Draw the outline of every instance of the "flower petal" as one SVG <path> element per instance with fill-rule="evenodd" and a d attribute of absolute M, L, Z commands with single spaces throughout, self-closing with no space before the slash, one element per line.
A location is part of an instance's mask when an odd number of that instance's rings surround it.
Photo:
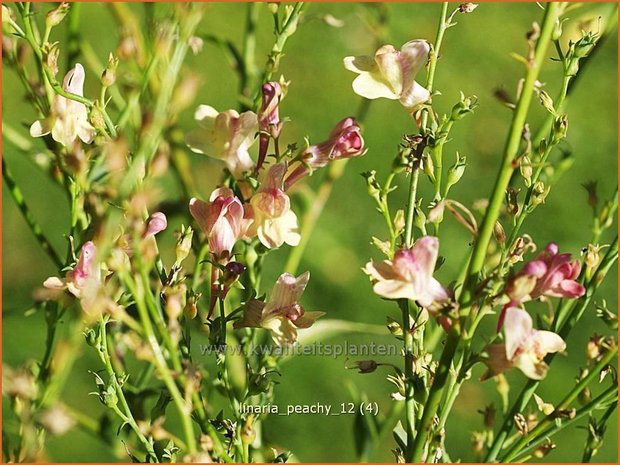
<path fill-rule="evenodd" d="M 33 123 L 30 128 L 30 135 L 33 137 L 39 137 L 44 136 L 50 133 L 52 129 L 53 125 L 53 118 L 47 118 L 42 120 L 38 120 Z"/>
<path fill-rule="evenodd" d="M 533 327 L 533 322 L 531 316 L 523 309 L 516 307 L 509 307 L 505 313 L 504 326 L 506 346 L 506 355 L 509 360 L 513 360 L 518 351 L 520 350 L 531 335 Z"/>
<path fill-rule="evenodd" d="M 396 100 L 399 98 L 399 94 L 396 94 L 389 85 L 378 72 L 376 73 L 363 73 L 354 79 L 352 86 L 353 89 L 356 94 L 369 99 L 386 98 Z"/>
<path fill-rule="evenodd" d="M 308 271 L 296 278 L 289 273 L 285 273 L 280 276 L 273 288 L 269 298 L 268 305 L 270 309 L 286 307 L 296 304 L 308 283 L 310 275 Z"/>

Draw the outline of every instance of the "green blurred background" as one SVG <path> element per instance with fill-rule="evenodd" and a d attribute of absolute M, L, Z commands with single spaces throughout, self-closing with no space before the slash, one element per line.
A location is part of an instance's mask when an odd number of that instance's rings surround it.
<path fill-rule="evenodd" d="M 480 105 L 474 115 L 456 124 L 444 154 L 450 164 L 456 150 L 467 156 L 468 170 L 451 195 L 466 205 L 489 194 L 512 114 L 492 96 L 499 87 L 513 96 L 523 69 L 509 52 L 526 53 L 525 33 L 543 13 L 536 3 L 482 3 L 473 14 L 457 16 L 458 25 L 447 32 L 437 72 L 436 87 L 443 94 L 433 99 L 437 111 L 449 111 L 461 92 L 478 96 Z M 385 237 L 383 222 L 367 193 L 360 172 L 376 168 L 381 179 L 386 175 L 402 134 L 414 130 L 408 116 L 396 102 L 381 100 L 372 103 L 364 128 L 368 154 L 349 163 L 312 237 L 300 271 L 310 270 L 312 278 L 302 303 L 308 310 L 324 310 L 332 318 L 383 325 L 387 315 L 399 319 L 397 306 L 375 297 L 361 267 L 379 254 L 369 243 L 371 236 Z M 581 183 L 596 180 L 603 199 L 611 194 L 617 183 L 617 38 L 614 34 L 588 66 L 569 103 L 569 136 L 562 148 L 574 152 L 575 164 L 525 226 L 540 248 L 552 240 L 576 256 L 589 239 L 591 215 Z M 292 141 L 307 135 L 314 143 L 324 139 L 334 123 L 356 111 L 360 100 L 350 89 L 354 75 L 342 67 L 343 56 L 374 53 L 374 39 L 363 22 L 365 6 L 359 4 L 315 3 L 308 6 L 306 19 L 287 45 L 280 72 L 292 83 L 280 113 L 291 118 L 284 131 Z M 33 238 L 3 186 L 3 215 L 3 363 L 13 366 L 42 357 L 46 327 L 42 314 L 25 314 L 32 305 L 32 292 L 55 270 Z M 387 411 L 392 388 L 381 371 L 364 376 L 345 369 L 345 359 L 303 356 L 285 363 L 275 395 L 278 405 L 328 403 L 335 409 L 351 399 L 350 385 Z M 265 442 L 292 450 L 299 461 L 354 461 L 353 416 L 268 417 L 264 427 Z M 69 208 L 62 193 L 3 137 L 3 152 L 36 216 L 58 250 L 65 250 L 64 232 L 68 229 Z M 447 447 L 453 459 L 475 460 L 470 444 L 471 431 L 483 429 L 479 410 L 492 401 L 499 403 L 492 381 L 477 383 L 481 368 L 463 388 L 447 428 Z M 204 80 L 195 104 L 206 103 L 220 110 L 237 107 L 237 78 L 219 49 L 207 42 L 199 55 L 189 57 L 186 65 Z M 585 345 L 591 333 L 607 331 L 591 309 L 568 342 L 568 356 L 557 358 L 539 393 L 548 402 L 558 401 L 566 393 L 585 360 Z M 391 3 L 383 6 L 389 15 L 386 42 L 398 46 L 415 37 L 434 41 L 440 3 Z M 95 3 L 82 5 L 82 34 L 103 61 L 118 44 L 118 32 L 107 6 Z M 57 461 L 116 461 L 109 447 L 75 429 L 64 436 L 50 440 L 50 459 Z M 65 389 L 63 400 L 87 414 L 98 416 L 104 407 L 89 392 L 93 390 L 92 376 L 86 372 L 100 367 L 86 347 Z M 209 3 L 200 31 L 241 42 L 246 4 Z M 441 254 L 447 259 L 437 276 L 445 284 L 455 279 L 471 240 L 466 231 L 448 217 L 442 229 Z M 20 84 L 13 73 L 5 69 L 2 82 L 3 119 L 27 137 L 27 127 L 37 116 L 23 100 Z M 558 447 L 545 461 L 580 461 L 586 430 L 573 428 L 555 437 Z M 216 165 L 188 151 L 200 191 L 206 197 L 217 181 Z M 594 3 L 570 13 L 566 31 L 576 33 L 579 22 L 610 11 L 611 3 Z M 262 64 L 272 44 L 271 19 L 263 5 L 258 32 L 258 63 Z M 597 461 L 617 461 L 617 421 L 612 421 Z M 540 79 L 551 96 L 556 95 L 561 77 L 560 65 L 548 60 Z M 288 249 L 269 255 L 264 283 L 271 283 L 281 271 Z M 610 309 L 617 309 L 617 275 L 614 269 L 596 300 L 606 299 Z M 328 342 L 392 342 L 393 338 L 377 336 L 340 336 Z M 388 434 L 372 461 L 392 461 L 393 440 Z M 534 102 L 528 121 L 534 133 L 546 112 Z M 98 71 L 87 70 L 85 95 L 96 96 Z M 161 239 L 172 250 L 173 232 L 183 219 L 177 216 Z M 193 128 L 193 107 L 179 115 L 181 128 Z M 525 380 L 519 372 L 509 374 L 513 395 Z M 170 4 L 155 4 L 155 18 L 169 16 Z M 406 204 L 403 186 L 392 195 L 393 206 Z M 326 13 L 344 22 L 341 28 L 330 27 L 322 19 Z M 144 6 L 135 3 L 130 7 L 142 16 Z M 421 195 L 430 200 L 429 185 L 424 185 Z M 309 180 L 312 186 L 319 185 L 321 173 Z M 12 418 L 4 412 L 3 420 L 11 427 Z M 45 11 L 50 7 L 42 4 L 36 8 Z"/>

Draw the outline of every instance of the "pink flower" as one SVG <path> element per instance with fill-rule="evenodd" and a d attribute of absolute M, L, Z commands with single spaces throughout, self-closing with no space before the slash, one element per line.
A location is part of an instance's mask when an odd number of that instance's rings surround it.
<path fill-rule="evenodd" d="M 284 243 L 294 246 L 298 245 L 301 238 L 296 215 L 291 209 L 290 200 L 283 190 L 283 181 L 287 168 L 286 164 L 279 163 L 271 166 L 268 171 L 258 192 L 251 198 L 250 203 L 252 207 L 254 220 L 248 234 L 252 236 L 256 234 L 263 245 L 269 248 L 278 248 Z"/>
<path fill-rule="evenodd" d="M 200 105 L 195 112 L 195 118 L 198 122 L 199 127 L 186 135 L 186 142 L 192 151 L 210 156 L 224 161 L 230 172 L 238 179 L 242 179 L 245 172 L 250 171 L 254 166 L 248 150 L 253 143 L 258 126 L 257 115 L 250 111 L 240 114 L 232 109 L 219 113 L 212 107 L 205 105 Z"/>
<path fill-rule="evenodd" d="M 584 295 L 586 289 L 576 280 L 580 272 L 580 263 L 576 260 L 570 262 L 571 254 L 560 254 L 556 243 L 550 243 L 542 253 L 533 261 L 526 264 L 521 272 L 513 279 L 512 283 L 524 277 L 531 280 L 532 287 L 512 286 L 508 285 L 507 294 L 515 301 L 520 302 L 531 299 L 536 299 L 542 296 L 566 298 L 578 298 Z"/>
<path fill-rule="evenodd" d="M 53 139 L 65 146 L 71 146 L 79 138 L 85 143 L 90 143 L 95 139 L 96 129 L 88 122 L 88 112 L 86 106 L 79 102 L 57 95 L 53 99 L 50 115 L 43 120 L 35 121 L 30 128 L 30 136 L 35 137 L 40 137 L 51 133 Z M 82 96 L 85 77 L 85 71 L 81 64 L 77 63 L 66 75 L 63 82 L 63 91 Z"/>
<path fill-rule="evenodd" d="M 63 280 L 57 277 L 51 277 L 45 280 L 43 284 L 45 288 L 56 290 L 61 290 L 65 289 L 78 298 L 82 297 L 85 290 L 90 284 L 100 284 L 100 275 L 98 266 L 95 261 L 96 251 L 96 247 L 93 242 L 89 241 L 82 246 L 79 260 L 74 268 L 68 272 Z"/>
<path fill-rule="evenodd" d="M 234 324 L 236 328 L 245 327 L 263 327 L 270 331 L 273 339 L 278 345 L 291 344 L 297 340 L 297 329 L 311 327 L 313 323 L 326 313 L 317 311 L 307 313 L 298 302 L 309 280 L 309 272 L 305 272 L 297 278 L 288 273 L 282 274 L 274 286 L 267 301 L 252 300 L 246 303 L 244 319 Z"/>
<path fill-rule="evenodd" d="M 378 263 L 372 261 L 367 264 L 364 271 L 370 276 L 374 283 L 373 289 L 376 294 L 389 299 L 398 299 L 403 298 L 416 301 L 421 306 L 426 308 L 430 307 L 435 303 L 443 302 L 449 298 L 448 293 L 433 276 L 434 271 L 438 256 L 439 243 L 437 237 L 425 236 L 416 241 L 411 249 L 401 249 L 395 253 L 393 260 L 388 260 Z"/>
<path fill-rule="evenodd" d="M 267 153 L 270 137 L 274 138 L 278 138 L 282 128 L 282 123 L 279 117 L 279 104 L 283 96 L 282 88 L 278 82 L 267 82 L 262 87 L 262 104 L 258 114 L 258 123 L 261 133 L 259 137 L 259 153 L 256 171 L 260 170 L 265 159 Z"/>
<path fill-rule="evenodd" d="M 533 329 L 533 322 L 531 316 L 523 309 L 516 307 L 510 307 L 506 309 L 504 326 L 505 344 L 495 344 L 488 347 L 487 352 L 490 358 L 486 361 L 492 375 L 499 374 L 514 366 L 521 370 L 528 378 L 538 380 L 545 378 L 549 366 L 543 361 L 547 354 L 563 351 L 567 346 L 559 335 L 549 331 L 541 331 Z"/>
<path fill-rule="evenodd" d="M 164 213 L 160 212 L 154 212 L 149 218 L 147 224 L 147 228 L 144 234 L 144 238 L 150 237 L 155 235 L 167 228 L 167 219 Z"/>
<path fill-rule="evenodd" d="M 209 204 L 192 197 L 189 206 L 190 212 L 202 230 L 207 236 L 210 250 L 215 256 L 217 260 L 226 261 L 230 258 L 232 250 L 235 244 L 245 233 L 249 223 L 244 217 L 244 209 L 242 204 L 230 188 L 218 188 L 211 194 Z"/>
<path fill-rule="evenodd" d="M 287 188 L 302 177 L 310 173 L 312 170 L 326 166 L 330 161 L 351 158 L 361 156 L 365 153 L 364 145 L 364 141 L 361 135 L 361 129 L 359 125 L 353 117 L 347 117 L 341 121 L 332 129 L 327 140 L 317 145 L 309 146 L 301 155 L 304 164 L 299 166 L 288 177 L 286 181 Z"/>

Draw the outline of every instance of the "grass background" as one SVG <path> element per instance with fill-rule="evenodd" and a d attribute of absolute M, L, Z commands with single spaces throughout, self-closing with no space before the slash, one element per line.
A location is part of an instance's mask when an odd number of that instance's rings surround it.
<path fill-rule="evenodd" d="M 492 97 L 499 87 L 513 96 L 523 67 L 509 56 L 510 52 L 526 53 L 525 33 L 543 12 L 535 3 L 484 3 L 471 15 L 457 17 L 459 25 L 447 32 L 435 81 L 442 95 L 434 99 L 438 111 L 449 111 L 461 92 L 478 96 L 480 105 L 474 115 L 458 123 L 444 152 L 447 166 L 457 150 L 468 158 L 468 170 L 451 195 L 467 205 L 489 194 L 499 164 L 511 113 Z M 312 278 L 302 302 L 308 310 L 326 310 L 328 317 L 383 325 L 387 315 L 399 318 L 395 304 L 378 300 L 360 269 L 370 257 L 380 258 L 369 242 L 371 236 L 385 237 L 381 216 L 375 212 L 359 172 L 376 169 L 381 180 L 387 173 L 402 134 L 414 130 L 406 114 L 395 101 L 374 101 L 363 128 L 368 154 L 351 162 L 337 186 L 312 238 L 300 270 L 310 270 Z M 573 151 L 576 163 L 524 227 L 540 247 L 552 240 L 576 256 L 588 240 L 591 215 L 581 183 L 597 180 L 602 197 L 609 196 L 617 184 L 617 58 L 614 35 L 590 63 L 569 102 L 569 136 L 562 149 Z M 360 99 L 349 88 L 354 75 L 342 67 L 343 56 L 373 53 L 375 41 L 362 20 L 364 6 L 357 4 L 315 4 L 309 5 L 307 19 L 287 45 L 280 70 L 292 84 L 280 113 L 291 118 L 284 132 L 297 141 L 307 134 L 314 143 L 323 139 L 335 122 L 355 112 Z M 2 284 L 3 364 L 14 366 L 43 355 L 45 326 L 43 314 L 25 314 L 32 304 L 32 291 L 55 271 L 32 237 L 10 197 L 3 186 L 3 280 Z M 335 408 L 351 400 L 350 385 L 387 411 L 391 387 L 382 372 L 362 376 L 344 368 L 345 359 L 305 356 L 286 362 L 276 393 L 277 405 L 327 403 Z M 352 416 L 268 417 L 264 429 L 265 442 L 291 450 L 299 461 L 355 461 Z M 3 137 L 3 152 L 36 216 L 58 250 L 64 250 L 69 208 L 62 193 Z M 492 401 L 498 404 L 493 382 L 472 382 L 465 384 L 447 428 L 447 447 L 452 457 L 471 462 L 470 432 L 482 428 L 480 409 Z M 204 79 L 196 103 L 207 103 L 220 110 L 236 107 L 237 79 L 220 50 L 207 43 L 200 54 L 188 57 L 187 66 Z M 558 358 L 539 392 L 546 401 L 557 401 L 566 393 L 584 362 L 585 345 L 590 334 L 607 330 L 590 309 L 578 331 L 568 339 L 569 356 Z M 440 3 L 393 3 L 384 5 L 390 17 L 386 42 L 398 46 L 415 37 L 434 41 Z M 110 448 L 76 429 L 49 442 L 51 461 L 117 461 Z M 118 30 L 105 4 L 83 4 L 81 35 L 90 42 L 102 61 L 117 47 Z M 88 371 L 100 368 L 86 347 L 63 393 L 64 401 L 88 415 L 98 416 L 103 409 L 95 397 L 87 395 L 94 387 Z M 199 29 L 241 43 L 245 4 L 212 3 Z M 441 253 L 447 259 L 437 276 L 445 284 L 455 279 L 471 240 L 467 232 L 449 218 L 442 229 Z M 3 119 L 27 137 L 27 127 L 37 116 L 23 100 L 23 92 L 15 75 L 8 69 L 2 76 Z M 572 428 L 555 437 L 559 446 L 545 461 L 580 461 L 585 430 Z M 200 191 L 206 196 L 216 183 L 216 165 L 188 151 Z M 262 63 L 272 43 L 271 21 L 263 6 L 258 33 L 258 63 Z M 609 10 L 613 4 L 596 3 L 573 12 L 564 30 L 578 32 L 577 23 Z M 611 421 L 605 443 L 595 461 L 617 461 L 617 421 Z M 556 95 L 561 77 L 561 66 L 549 60 L 540 78 L 550 95 Z M 617 275 L 614 269 L 596 300 L 606 299 L 610 309 L 617 309 Z M 264 283 L 271 283 L 278 274 L 289 250 L 282 250 L 269 256 Z M 388 435 L 371 460 L 392 461 L 393 439 Z M 86 95 L 94 97 L 98 91 L 97 72 L 87 69 Z M 535 102 L 528 120 L 534 132 L 546 114 Z M 368 343 L 370 337 L 342 335 L 328 342 Z M 345 22 L 342 28 L 329 27 L 319 18 L 328 13 Z M 179 116 L 181 128 L 193 128 L 192 107 Z M 525 379 L 519 372 L 509 375 L 513 396 Z M 172 232 L 182 219 L 174 217 L 162 240 L 172 246 Z M 391 196 L 394 205 L 405 205 L 404 186 Z M 156 4 L 155 18 L 168 16 L 171 5 Z M 15 426 L 6 410 L 2 417 L 10 429 Z M 393 343 L 392 338 L 371 336 L 375 342 Z M 423 182 L 422 197 L 430 199 L 430 187 Z M 322 176 L 316 175 L 309 182 L 316 187 Z M 142 16 L 143 5 L 130 5 Z M 50 6 L 36 6 L 45 12 Z M 474 380 L 482 373 L 476 369 Z"/>

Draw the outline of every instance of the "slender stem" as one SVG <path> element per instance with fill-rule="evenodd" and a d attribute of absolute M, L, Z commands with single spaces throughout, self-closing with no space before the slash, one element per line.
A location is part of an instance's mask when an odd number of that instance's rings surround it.
<path fill-rule="evenodd" d="M 141 431 L 133 416 L 124 394 L 122 387 L 118 381 L 118 378 L 111 362 L 108 347 L 106 327 L 107 323 L 102 316 L 100 319 L 100 329 L 101 347 L 100 356 L 105 365 L 106 370 L 111 382 L 114 386 L 116 394 L 124 411 L 120 410 L 116 404 L 111 406 L 114 410 L 134 431 L 138 438 L 145 448 L 148 454 L 155 462 L 160 462 L 153 448 L 152 444 L 144 435 Z"/>
<path fill-rule="evenodd" d="M 149 317 L 149 311 L 145 303 L 145 294 L 143 286 L 138 286 L 127 272 L 123 271 L 119 271 L 122 280 L 134 297 L 135 302 L 149 344 L 153 353 L 154 359 L 153 361 L 157 369 L 173 399 L 179 413 L 183 428 L 189 453 L 193 454 L 197 451 L 195 436 L 188 409 L 187 403 L 184 399 L 175 382 L 172 374 L 167 364 L 161 348 L 155 335 L 151 321 Z"/>
<path fill-rule="evenodd" d="M 420 170 L 414 167 L 411 176 L 409 188 L 409 196 L 407 208 L 405 231 L 405 244 L 407 248 L 411 248 L 413 245 L 413 225 L 415 216 L 416 198 L 419 175 Z"/>
<path fill-rule="evenodd" d="M 518 152 L 523 129 L 533 94 L 534 86 L 543 63 L 546 58 L 546 54 L 556 22 L 563 10 L 564 4 L 551 2 L 547 4 L 538 41 L 536 45 L 535 56 L 527 71 L 519 99 L 513 117 L 508 138 L 505 146 L 502 164 L 494 185 L 488 206 L 473 249 L 465 284 L 460 300 L 461 304 L 470 302 L 484 264 L 488 246 L 493 233 L 494 226 L 500 212 L 506 189 L 509 184 L 514 169 L 513 162 Z"/>
<path fill-rule="evenodd" d="M 456 330 L 452 330 L 448 335 L 447 341 L 441 356 L 430 392 L 426 402 L 411 454 L 411 461 L 417 463 L 423 461 L 424 448 L 432 429 L 433 420 L 441 402 L 443 390 L 447 380 L 450 370 L 450 366 L 456 352 L 460 338 L 459 334 Z"/>
<path fill-rule="evenodd" d="M 10 194 L 17 206 L 34 236 L 41 247 L 54 263 L 59 270 L 63 268 L 64 264 L 60 257 L 44 234 L 42 229 L 34 217 L 25 200 L 23 195 L 5 161 L 5 157 L 2 157 L 2 175 L 7 188 Z"/>
<path fill-rule="evenodd" d="M 512 462 L 519 463 L 525 461 L 529 456 L 531 450 L 545 443 L 550 438 L 566 428 L 575 424 L 580 420 L 594 411 L 611 402 L 615 399 L 617 402 L 618 392 L 617 386 L 611 386 L 600 395 L 578 410 L 573 418 L 565 420 L 558 424 L 554 425 L 548 429 L 535 440 L 529 443 L 527 447 L 522 450 L 522 454 L 514 458 Z M 615 403 L 609 410 L 616 409 Z M 586 463 L 589 461 L 582 459 L 581 463 Z"/>
<path fill-rule="evenodd" d="M 586 285 L 587 292 L 585 298 L 579 300 L 576 308 L 572 311 L 568 321 L 563 325 L 559 332 L 561 337 L 566 338 L 592 300 L 598 287 L 603 281 L 612 264 L 617 260 L 617 235 L 614 241 L 615 247 L 611 247 L 599 266 L 598 270 Z M 506 415 L 498 433 L 484 461 L 489 462 L 496 461 L 499 454 L 512 428 L 514 415 L 524 410 L 541 382 L 533 379 L 528 381 L 518 396 L 508 414 Z M 554 356 L 552 353 L 545 362 L 550 363 Z M 554 321 L 554 329 L 559 325 Z M 557 311 L 556 316 L 561 312 Z"/>
<path fill-rule="evenodd" d="M 577 385 L 573 388 L 557 406 L 555 410 L 560 411 L 569 408 L 572 403 L 589 384 L 599 376 L 599 372 L 608 364 L 612 361 L 618 352 L 618 348 L 614 347 L 608 351 L 590 371 L 588 375 L 581 379 Z M 556 420 L 553 413 L 544 418 L 534 429 L 514 444 L 506 453 L 503 459 L 499 460 L 503 463 L 509 462 L 515 458 L 523 449 L 530 442 L 540 436 L 543 431 Z"/>
<path fill-rule="evenodd" d="M 445 32 L 448 27 L 447 21 L 448 2 L 442 2 L 442 6 L 440 16 L 437 33 L 433 50 L 430 56 L 429 61 L 428 74 L 426 88 L 432 96 L 434 84 L 435 75 L 437 63 Z M 422 117 L 422 128 L 426 128 L 429 114 L 428 110 L 424 110 Z"/>
<path fill-rule="evenodd" d="M 410 462 L 413 458 L 413 446 L 415 435 L 415 426 L 416 422 L 415 409 L 415 402 L 413 396 L 413 365 L 414 361 L 413 346 L 413 336 L 411 326 L 409 307 L 409 303 L 407 299 L 402 299 L 398 301 L 402 311 L 404 351 L 405 355 L 404 359 L 405 389 L 405 412 L 406 418 L 407 448 L 405 452 L 405 460 Z"/>

